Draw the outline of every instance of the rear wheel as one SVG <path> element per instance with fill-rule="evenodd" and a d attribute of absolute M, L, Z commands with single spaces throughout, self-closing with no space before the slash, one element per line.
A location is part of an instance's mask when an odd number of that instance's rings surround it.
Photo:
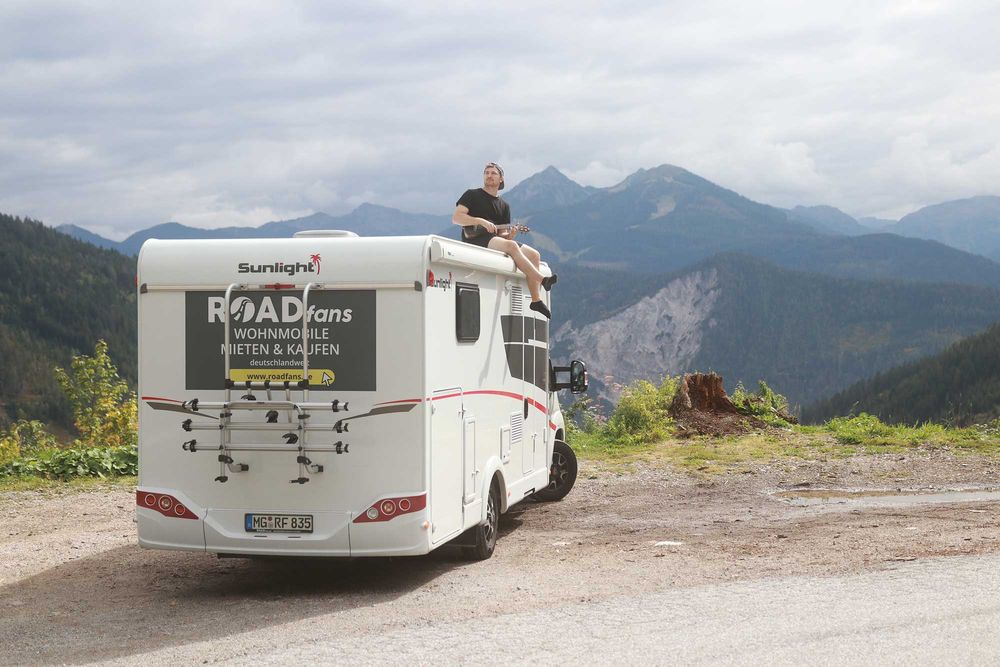
<path fill-rule="evenodd" d="M 545 501 L 557 501 L 565 497 L 574 486 L 578 470 L 578 465 L 576 455 L 566 442 L 560 440 L 554 440 L 553 455 L 548 486 L 532 495 L 536 500 Z"/>
<path fill-rule="evenodd" d="M 500 510 L 499 484 L 494 480 L 490 487 L 487 503 L 486 522 L 471 529 L 475 537 L 475 545 L 463 547 L 463 553 L 469 560 L 484 560 L 490 558 L 494 552 L 498 535 Z"/>

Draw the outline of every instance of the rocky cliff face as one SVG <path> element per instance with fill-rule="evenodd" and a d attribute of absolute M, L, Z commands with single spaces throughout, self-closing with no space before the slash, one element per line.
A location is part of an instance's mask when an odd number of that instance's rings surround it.
<path fill-rule="evenodd" d="M 720 293 L 719 276 L 715 269 L 692 272 L 674 280 L 650 297 L 646 297 L 612 317 L 589 324 L 577 331 L 569 321 L 554 335 L 554 342 L 568 352 L 568 358 L 584 359 L 602 399 L 616 402 L 622 386 L 637 379 L 655 379 L 666 374 L 676 374 L 687 369 L 700 349 L 703 331 L 714 324 L 711 314 Z"/>

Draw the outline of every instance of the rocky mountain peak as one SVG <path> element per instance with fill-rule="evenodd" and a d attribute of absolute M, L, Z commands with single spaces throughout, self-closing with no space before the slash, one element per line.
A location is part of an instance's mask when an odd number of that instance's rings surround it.
<path fill-rule="evenodd" d="M 544 210 L 575 204 L 587 198 L 590 194 L 590 190 L 570 179 L 552 165 L 525 179 L 502 196 L 511 205 L 513 214 L 518 217 Z"/>
<path fill-rule="evenodd" d="M 650 169 L 641 168 L 628 176 L 620 183 L 608 189 L 609 193 L 617 193 L 628 189 L 673 183 L 679 177 L 691 174 L 682 168 L 668 164 L 664 164 Z"/>

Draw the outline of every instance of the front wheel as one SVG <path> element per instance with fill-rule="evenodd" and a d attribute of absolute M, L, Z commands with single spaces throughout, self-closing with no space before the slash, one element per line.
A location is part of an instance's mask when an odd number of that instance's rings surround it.
<path fill-rule="evenodd" d="M 499 485 L 495 481 L 491 484 L 487 503 L 486 522 L 471 529 L 475 537 L 475 545 L 463 547 L 463 553 L 469 560 L 485 560 L 491 557 L 495 549 L 499 527 L 500 505 Z"/>
<path fill-rule="evenodd" d="M 565 497 L 573 487 L 577 478 L 578 466 L 576 455 L 566 442 L 560 440 L 554 440 L 553 455 L 550 471 L 549 483 L 547 487 L 537 492 L 533 496 L 536 500 L 545 501 L 557 501 Z"/>

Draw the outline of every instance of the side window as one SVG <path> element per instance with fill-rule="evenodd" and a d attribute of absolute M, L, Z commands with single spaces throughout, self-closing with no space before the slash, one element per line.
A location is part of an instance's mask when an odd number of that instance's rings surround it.
<path fill-rule="evenodd" d="M 478 285 L 462 283 L 456 283 L 456 332 L 457 340 L 461 342 L 476 342 L 480 335 L 480 294 Z"/>

